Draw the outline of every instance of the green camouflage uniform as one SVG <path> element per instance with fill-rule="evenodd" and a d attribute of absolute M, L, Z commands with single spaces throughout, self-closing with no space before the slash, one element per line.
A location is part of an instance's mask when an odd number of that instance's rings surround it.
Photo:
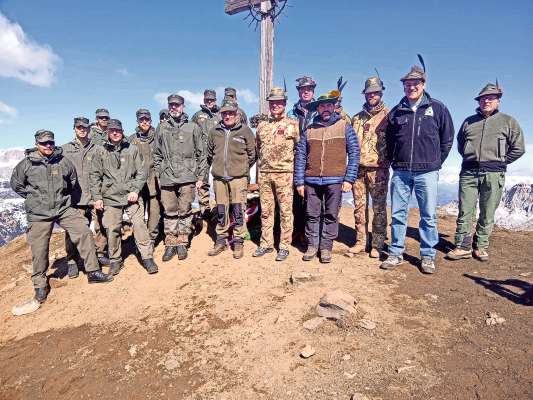
<path fill-rule="evenodd" d="M 359 139 L 360 149 L 360 163 L 358 177 L 353 187 L 355 227 L 357 234 L 356 243 L 366 248 L 368 235 L 368 195 L 372 197 L 373 212 L 372 231 L 372 247 L 382 251 L 386 237 L 387 219 L 386 202 L 388 187 L 390 163 L 387 158 L 385 132 L 388 109 L 382 104 L 373 109 L 367 108 L 366 104 L 360 112 L 353 117 L 353 126 Z"/>
<path fill-rule="evenodd" d="M 261 205 L 262 234 L 260 246 L 264 248 L 272 248 L 274 244 L 273 232 L 275 215 L 275 207 L 277 202 L 280 210 L 280 223 L 281 227 L 280 244 L 280 249 L 288 250 L 292 239 L 293 223 L 292 207 L 293 203 L 293 184 L 294 152 L 295 146 L 299 139 L 299 132 L 298 121 L 285 116 L 278 120 L 270 119 L 259 124 L 256 134 L 259 154 L 259 185 Z"/>

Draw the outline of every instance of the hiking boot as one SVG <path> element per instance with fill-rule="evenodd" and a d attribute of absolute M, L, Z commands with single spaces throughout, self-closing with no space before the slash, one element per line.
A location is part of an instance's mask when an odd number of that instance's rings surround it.
<path fill-rule="evenodd" d="M 487 249 L 475 249 L 473 252 L 473 256 L 478 260 L 484 262 L 490 261 L 489 260 L 489 255 L 486 250 Z"/>
<path fill-rule="evenodd" d="M 243 249 L 244 248 L 243 243 L 234 243 L 233 256 L 235 259 L 239 259 L 243 257 L 244 254 Z"/>
<path fill-rule="evenodd" d="M 121 270 L 122 270 L 123 266 L 123 262 L 121 261 L 114 261 L 110 263 L 110 266 L 108 275 L 118 275 Z"/>
<path fill-rule="evenodd" d="M 225 251 L 227 247 L 225 243 L 216 243 L 214 247 L 208 252 L 208 256 L 216 256 Z"/>
<path fill-rule="evenodd" d="M 386 270 L 391 270 L 402 264 L 403 264 L 404 261 L 402 256 L 399 256 L 389 255 L 385 261 L 380 265 L 380 268 Z"/>
<path fill-rule="evenodd" d="M 380 258 L 381 254 L 381 251 L 375 248 L 372 248 L 369 254 L 370 258 Z"/>
<path fill-rule="evenodd" d="M 259 246 L 252 255 L 254 257 L 261 257 L 266 254 L 269 253 L 271 253 L 275 250 L 272 248 L 267 248 Z"/>
<path fill-rule="evenodd" d="M 162 261 L 165 262 L 170 261 L 177 253 L 177 246 L 166 246 L 165 249 L 164 253 L 162 257 Z"/>
<path fill-rule="evenodd" d="M 313 247 L 309 246 L 307 249 L 307 250 L 302 257 L 302 260 L 305 261 L 311 261 L 316 257 L 317 253 L 317 249 Z"/>
<path fill-rule="evenodd" d="M 289 255 L 289 251 L 286 249 L 280 249 L 275 259 L 275 261 L 276 261 L 280 262 L 285 260 L 288 256 Z"/>
<path fill-rule="evenodd" d="M 158 272 L 158 267 L 153 258 L 148 258 L 150 259 L 143 259 L 142 262 L 143 267 L 145 268 L 149 275 L 150 274 L 154 274 Z"/>
<path fill-rule="evenodd" d="M 102 266 L 106 266 L 110 265 L 110 260 L 107 256 L 103 255 L 98 255 L 100 256 L 97 256 L 98 261 L 101 267 Z"/>
<path fill-rule="evenodd" d="M 184 245 L 178 245 L 176 251 L 176 252 L 178 256 L 178 260 L 182 260 L 186 259 L 188 254 L 187 249 L 188 248 Z"/>
<path fill-rule="evenodd" d="M 432 257 L 427 256 L 423 256 L 421 260 L 421 271 L 426 274 L 434 274 L 436 271 L 436 266 Z"/>
<path fill-rule="evenodd" d="M 35 288 L 35 294 L 34 299 L 41 304 L 45 302 L 50 291 L 50 287 L 48 286 L 47 286 L 43 288 Z"/>
<path fill-rule="evenodd" d="M 320 252 L 320 262 L 323 263 L 330 263 L 332 259 L 332 255 L 331 250 L 325 249 L 321 249 Z"/>
<path fill-rule="evenodd" d="M 69 279 L 73 279 L 78 278 L 79 274 L 78 264 L 74 261 L 72 260 L 67 263 L 68 270 L 67 274 Z"/>
<path fill-rule="evenodd" d="M 110 274 L 106 274 L 102 271 L 100 270 L 96 270 L 98 271 L 93 271 L 88 273 L 87 275 L 88 283 L 92 284 L 93 283 L 104 283 L 113 281 L 113 277 L 111 273 Z"/>
<path fill-rule="evenodd" d="M 470 249 L 465 249 L 458 247 L 457 247 L 445 254 L 445 258 L 448 260 L 453 260 L 468 259 L 472 257 L 472 253 Z"/>
<path fill-rule="evenodd" d="M 349 250 L 344 253 L 344 256 L 351 258 L 352 258 L 365 250 L 365 246 L 361 244 L 359 244 L 355 243 L 357 244 L 353 247 L 348 249 Z"/>

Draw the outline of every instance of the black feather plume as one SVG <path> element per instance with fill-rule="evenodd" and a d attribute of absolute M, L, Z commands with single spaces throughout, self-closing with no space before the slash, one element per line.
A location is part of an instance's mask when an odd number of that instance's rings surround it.
<path fill-rule="evenodd" d="M 496 78 L 496 88 L 499 89 L 500 89 L 498 81 L 498 78 Z"/>
<path fill-rule="evenodd" d="M 343 82 L 343 78 L 342 76 L 338 79 L 337 83 L 337 87 L 338 91 L 342 93 L 343 88 L 346 86 L 347 82 L 348 81 Z"/>
<path fill-rule="evenodd" d="M 419 60 L 423 68 L 423 71 L 426 72 L 426 68 L 424 60 L 421 54 L 417 54 Z"/>
<path fill-rule="evenodd" d="M 286 94 L 287 91 L 287 87 L 285 77 L 283 78 L 284 90 Z"/>

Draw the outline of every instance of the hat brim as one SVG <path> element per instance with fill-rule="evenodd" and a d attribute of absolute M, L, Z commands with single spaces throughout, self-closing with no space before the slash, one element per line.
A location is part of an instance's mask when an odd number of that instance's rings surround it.
<path fill-rule="evenodd" d="M 477 102 L 478 101 L 483 97 L 489 95 L 497 95 L 499 99 L 500 98 L 501 98 L 503 94 L 499 92 L 485 92 L 480 94 L 474 98 Z"/>
<path fill-rule="evenodd" d="M 80 127 L 89 128 L 89 124 L 81 122 L 82 123 L 77 123 L 73 126 L 77 127 Z"/>
<path fill-rule="evenodd" d="M 339 101 L 339 97 L 331 97 L 333 98 L 322 99 L 318 99 L 314 101 L 307 104 L 306 107 L 309 111 L 316 111 L 316 110 L 320 104 L 331 103 L 331 104 L 335 104 Z"/>
<path fill-rule="evenodd" d="M 220 113 L 227 112 L 236 112 L 237 114 L 238 110 L 237 108 L 229 107 L 221 107 L 220 109 Z"/>
<path fill-rule="evenodd" d="M 284 100 L 287 101 L 287 97 L 285 96 L 270 96 L 265 100 L 270 101 Z"/>
<path fill-rule="evenodd" d="M 385 89 L 385 87 L 374 86 L 370 86 L 370 87 L 364 89 L 361 93 L 364 94 L 379 92 L 383 92 Z"/>

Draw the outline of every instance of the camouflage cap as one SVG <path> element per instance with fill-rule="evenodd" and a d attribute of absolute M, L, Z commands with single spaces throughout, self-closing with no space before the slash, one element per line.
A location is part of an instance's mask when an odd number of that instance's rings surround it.
<path fill-rule="evenodd" d="M 34 136 L 35 136 L 36 143 L 37 142 L 55 141 L 54 140 L 54 134 L 51 130 L 41 129 L 36 132 Z"/>
<path fill-rule="evenodd" d="M 227 97 L 231 97 L 235 98 L 237 97 L 237 93 L 236 89 L 229 87 L 228 87 L 224 89 L 224 96 Z"/>
<path fill-rule="evenodd" d="M 232 111 L 237 112 L 238 110 L 238 106 L 236 102 L 230 98 L 225 98 L 221 106 L 220 111 L 221 113 L 229 111 Z"/>
<path fill-rule="evenodd" d="M 311 77 L 307 76 L 304 76 L 296 79 L 297 84 L 296 87 L 297 89 L 303 87 L 310 86 L 314 88 L 316 87 L 316 83 Z"/>
<path fill-rule="evenodd" d="M 136 111 L 136 117 L 138 121 L 141 117 L 146 117 L 151 119 L 151 114 L 149 110 L 141 108 Z"/>
<path fill-rule="evenodd" d="M 84 117 L 75 117 L 74 120 L 74 127 L 78 127 L 81 126 L 87 128 L 89 127 L 89 119 L 88 119 Z"/>
<path fill-rule="evenodd" d="M 123 130 L 122 125 L 120 120 L 116 119 L 111 119 L 109 120 L 108 129 L 108 133 L 109 131 L 110 130 Z"/>
<path fill-rule="evenodd" d="M 216 94 L 215 90 L 210 89 L 206 89 L 204 92 L 204 99 L 209 99 L 216 100 Z"/>
<path fill-rule="evenodd" d="M 98 108 L 95 113 L 96 117 L 110 117 L 109 111 L 107 109 L 103 108 Z"/>
<path fill-rule="evenodd" d="M 498 97 L 502 97 L 503 93 L 502 89 L 501 88 L 498 84 L 488 83 L 483 88 L 475 98 L 476 101 L 479 101 L 481 97 L 485 96 L 486 95 L 497 95 Z"/>
<path fill-rule="evenodd" d="M 180 104 L 184 104 L 184 98 L 181 96 L 177 94 L 172 94 L 168 96 L 167 99 L 168 104 L 175 103 Z"/>
<path fill-rule="evenodd" d="M 425 82 L 426 80 L 426 74 L 423 68 L 417 65 L 413 65 L 411 68 L 410 72 L 408 73 L 400 79 L 403 82 L 407 80 L 421 80 Z"/>
<path fill-rule="evenodd" d="M 267 101 L 282 100 L 287 100 L 287 96 L 285 91 L 283 88 L 279 87 L 272 87 L 266 99 Z"/>
<path fill-rule="evenodd" d="M 386 89 L 385 88 L 383 84 L 383 83 L 379 77 L 369 77 L 365 82 L 365 86 L 362 92 L 362 94 L 372 93 L 373 92 L 381 92 Z"/>

